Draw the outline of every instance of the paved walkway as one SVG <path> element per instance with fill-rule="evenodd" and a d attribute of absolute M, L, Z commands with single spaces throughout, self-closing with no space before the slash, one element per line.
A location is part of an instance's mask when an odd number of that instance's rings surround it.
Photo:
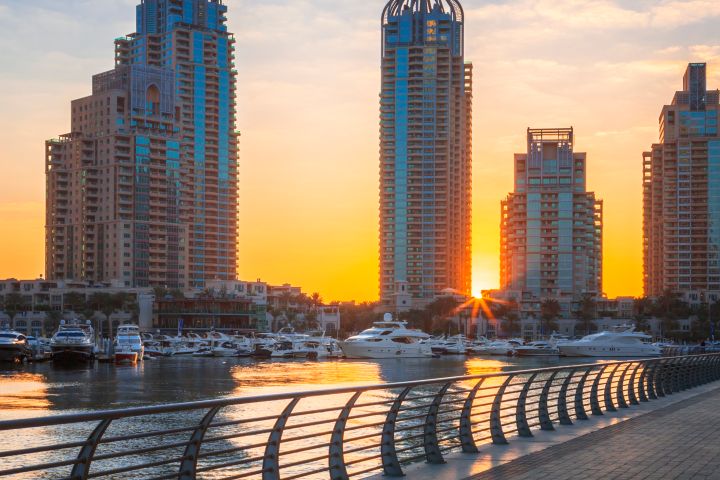
<path fill-rule="evenodd" d="M 570 426 L 555 425 L 555 432 L 533 430 L 533 438 L 508 437 L 509 445 L 483 445 L 479 454 L 452 453 L 446 456 L 447 464 L 435 465 L 419 463 L 404 468 L 407 478 L 414 480 L 585 480 L 720 479 L 720 382 L 715 382 L 615 412 L 606 412 L 601 416 L 592 416 L 586 421 L 576 421 Z M 369 480 L 386 480 L 381 474 Z"/>
<path fill-rule="evenodd" d="M 720 479 L 720 388 L 643 415 L 523 457 L 469 478 L 468 480 L 520 480 L 543 479 L 563 480 L 578 479 L 590 480 L 601 479 L 641 480 L 658 479 Z"/>

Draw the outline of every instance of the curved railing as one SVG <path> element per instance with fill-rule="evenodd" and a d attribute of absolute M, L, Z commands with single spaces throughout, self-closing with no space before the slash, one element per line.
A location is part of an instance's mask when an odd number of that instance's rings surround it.
<path fill-rule="evenodd" d="M 89 478 L 216 479 L 260 478 L 267 480 L 310 478 L 349 479 L 382 472 L 387 476 L 403 476 L 403 467 L 411 462 L 445 463 L 445 455 L 452 451 L 476 453 L 482 443 L 506 444 L 511 434 L 529 438 L 535 430 L 553 430 L 556 424 L 570 425 L 575 421 L 624 408 L 720 379 L 720 354 L 700 355 L 567 366 L 388 384 L 214 400 L 78 414 L 62 415 L 0 422 L 3 448 L 14 447 L 0 452 L 0 476 L 19 478 L 85 479 Z"/>

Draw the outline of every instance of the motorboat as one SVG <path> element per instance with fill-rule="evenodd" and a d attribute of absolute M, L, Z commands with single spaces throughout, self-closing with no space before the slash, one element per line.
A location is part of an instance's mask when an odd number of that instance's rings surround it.
<path fill-rule="evenodd" d="M 118 327 L 114 344 L 114 358 L 116 363 L 135 363 L 144 358 L 144 347 L 138 325 L 126 324 Z"/>
<path fill-rule="evenodd" d="M 67 324 L 63 319 L 58 330 L 51 339 L 50 346 L 52 353 L 53 362 L 71 363 L 86 362 L 94 360 L 95 356 L 95 347 L 93 341 L 93 337 L 94 333 L 89 320 L 84 324 L 77 322 Z"/>
<path fill-rule="evenodd" d="M 276 359 L 281 358 L 304 358 L 307 356 L 307 352 L 303 347 L 304 342 L 287 339 L 282 339 L 276 343 L 273 350 L 270 355 L 270 358 Z"/>
<path fill-rule="evenodd" d="M 270 358 L 277 340 L 277 336 L 270 333 L 255 334 L 252 340 L 251 356 L 258 358 Z"/>
<path fill-rule="evenodd" d="M 27 337 L 23 334 L 16 331 L 8 330 L 0 330 L 0 362 L 20 363 L 33 359 L 33 354 Z"/>
<path fill-rule="evenodd" d="M 357 335 L 350 337 L 339 344 L 346 358 L 369 358 L 373 359 L 392 358 L 429 358 L 433 356 L 432 348 L 429 344 L 422 342 L 431 336 L 421 331 L 407 328 L 407 323 L 402 321 L 392 321 L 392 314 L 386 314 L 383 322 L 375 322 L 372 327 L 363 331 Z"/>
<path fill-rule="evenodd" d="M 519 345 L 514 348 L 514 354 L 517 356 L 560 356 L 560 349 L 552 342 L 544 341 L 535 341 L 524 345 Z"/>
<path fill-rule="evenodd" d="M 306 358 L 311 359 L 317 359 L 340 358 L 342 357 L 343 353 L 338 342 L 334 338 L 319 340 L 308 340 L 303 343 L 302 347 L 306 352 Z"/>
<path fill-rule="evenodd" d="M 466 352 L 466 346 L 467 340 L 464 335 L 454 335 L 456 336 L 447 337 L 431 338 L 423 341 L 423 343 L 430 345 L 433 354 L 442 355 L 464 355 Z"/>
<path fill-rule="evenodd" d="M 482 336 L 477 338 L 471 342 L 466 343 L 466 354 L 471 355 L 478 355 L 484 353 L 486 348 L 490 342 L 486 337 Z"/>
<path fill-rule="evenodd" d="M 27 341 L 32 353 L 32 362 L 42 362 L 50 360 L 52 357 L 51 351 L 47 339 L 43 339 L 32 336 L 27 336 Z"/>
<path fill-rule="evenodd" d="M 515 348 L 520 345 L 517 341 L 497 340 L 490 343 L 482 349 L 480 349 L 480 354 L 483 354 L 495 356 L 509 356 L 513 355 Z"/>
<path fill-rule="evenodd" d="M 649 335 L 635 331 L 635 326 L 619 326 L 610 330 L 588 335 L 579 340 L 563 343 L 558 346 L 561 355 L 573 357 L 657 357 L 661 355 L 662 351 L 661 347 L 650 343 L 652 339 Z"/>

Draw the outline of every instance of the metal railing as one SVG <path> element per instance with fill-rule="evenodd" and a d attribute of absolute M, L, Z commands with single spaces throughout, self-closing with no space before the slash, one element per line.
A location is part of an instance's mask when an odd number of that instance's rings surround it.
<path fill-rule="evenodd" d="M 511 434 L 530 438 L 534 429 L 554 430 L 556 424 L 571 425 L 574 421 L 625 408 L 720 379 L 720 353 L 690 356 L 600 363 L 388 384 L 287 393 L 5 421 L 0 423 L 4 451 L 0 451 L 0 476 L 77 480 L 90 478 L 215 479 L 261 478 L 267 480 L 314 478 L 341 480 L 383 473 L 387 476 L 403 476 L 403 466 L 418 460 L 440 465 L 449 451 L 476 453 L 482 443 L 506 444 Z"/>

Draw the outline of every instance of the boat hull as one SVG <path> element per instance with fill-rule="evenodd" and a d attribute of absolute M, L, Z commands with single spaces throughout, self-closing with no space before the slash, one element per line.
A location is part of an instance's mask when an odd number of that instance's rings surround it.
<path fill-rule="evenodd" d="M 0 362 L 9 363 L 13 363 L 20 362 L 26 359 L 32 359 L 33 356 L 31 351 L 27 348 L 21 345 L 0 345 Z"/>
<path fill-rule="evenodd" d="M 115 355 L 115 364 L 134 364 L 138 362 L 138 352 L 116 352 Z"/>
<path fill-rule="evenodd" d="M 62 363 L 86 363 L 94 360 L 94 352 L 92 346 L 82 347 L 84 346 L 52 346 L 52 356 L 53 362 Z"/>
<path fill-rule="evenodd" d="M 596 345 L 592 346 L 582 345 L 560 345 L 559 348 L 561 356 L 572 357 L 579 357 L 628 358 L 635 357 L 639 358 L 658 357 L 662 354 L 659 348 L 639 348 L 635 346 L 630 347 L 616 346 L 608 346 Z"/>
<path fill-rule="evenodd" d="M 379 346 L 357 343 L 341 342 L 340 346 L 346 358 L 357 359 L 381 359 L 396 358 L 400 359 L 413 358 L 432 358 L 433 354 L 432 350 L 429 346 L 420 344 L 412 345 L 403 345 L 393 346 L 389 345 Z"/>
<path fill-rule="evenodd" d="M 555 357 L 560 356 L 559 350 L 523 350 L 517 349 L 515 351 L 515 355 L 521 357 L 539 356 L 548 357 Z"/>

